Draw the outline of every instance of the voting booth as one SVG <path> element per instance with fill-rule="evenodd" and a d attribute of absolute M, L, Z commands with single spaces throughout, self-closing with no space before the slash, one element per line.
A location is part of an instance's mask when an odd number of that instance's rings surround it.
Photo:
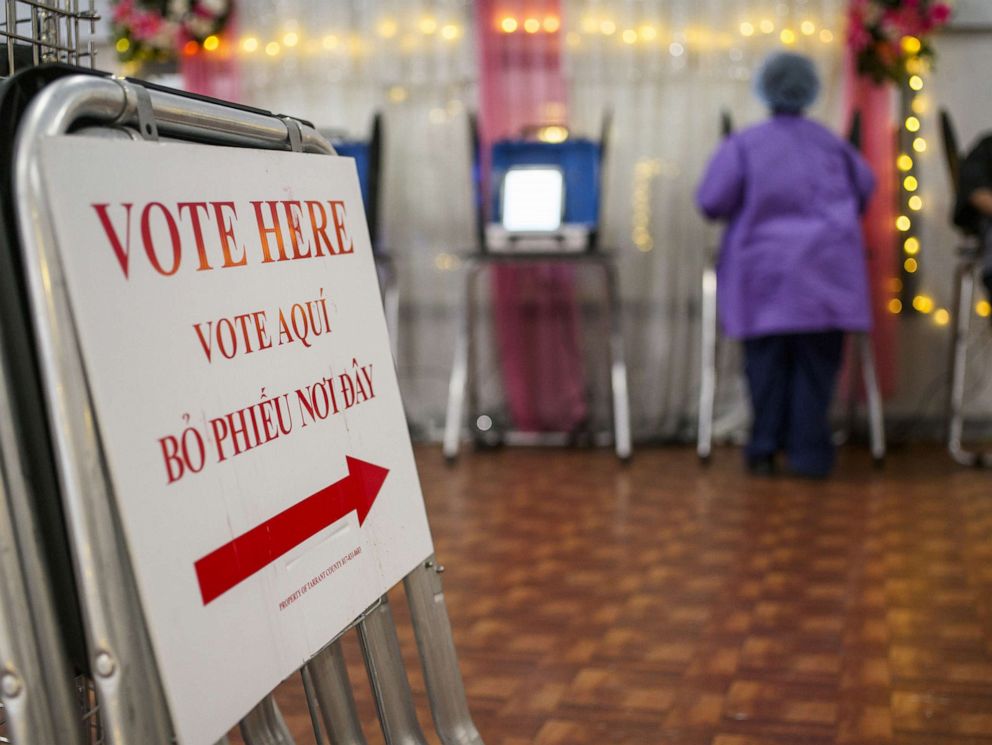
<path fill-rule="evenodd" d="M 605 118 L 600 142 L 579 138 L 550 142 L 516 139 L 498 141 L 490 147 L 488 187 L 484 187 L 479 166 L 478 134 L 472 121 L 478 212 L 479 247 L 463 257 L 465 285 L 460 308 L 454 359 L 450 376 L 443 449 L 449 463 L 457 457 L 466 420 L 470 436 L 477 441 L 492 438 L 492 417 L 480 413 L 477 402 L 476 313 L 479 278 L 497 266 L 559 262 L 596 271 L 609 329 L 606 355 L 610 371 L 612 428 L 608 436 L 619 459 L 628 460 L 632 453 L 629 400 L 616 263 L 613 252 L 602 248 L 598 242 L 602 199 L 602 161 L 608 140 L 609 117 Z M 520 432 L 512 429 L 495 434 L 505 444 L 560 445 L 568 443 L 571 434 Z M 488 210 L 482 206 L 488 194 Z"/>
<path fill-rule="evenodd" d="M 0 328 L 0 476 L 0 638 L 3 735 L 16 745 L 148 744 L 213 745 L 238 725 L 247 744 L 293 742 L 270 692 L 289 675 L 301 674 L 317 742 L 365 743 L 339 642 L 345 633 L 357 633 L 386 743 L 427 743 L 416 714 L 386 592 L 403 583 L 437 736 L 447 745 L 482 745 L 467 706 L 394 368 L 356 167 L 305 121 L 62 65 L 26 69 L 3 82 L 2 324 Z"/>
<path fill-rule="evenodd" d="M 965 440 L 966 398 L 970 341 L 975 303 L 975 289 L 980 269 L 980 244 L 977 236 L 962 234 L 962 240 L 957 249 L 957 262 L 953 281 L 954 293 L 952 305 L 951 337 L 948 372 L 949 384 L 946 405 L 946 441 L 949 454 L 958 464 L 975 467 L 992 467 L 992 453 L 981 451 L 968 445 Z M 959 187 L 960 162 L 964 158 L 950 113 L 941 108 L 940 117 L 945 158 L 952 193 L 956 194 Z"/>

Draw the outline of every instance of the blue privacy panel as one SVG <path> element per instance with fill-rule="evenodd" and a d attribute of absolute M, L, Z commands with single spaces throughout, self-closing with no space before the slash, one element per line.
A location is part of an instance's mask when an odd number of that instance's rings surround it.
<path fill-rule="evenodd" d="M 551 165 L 560 167 L 564 173 L 565 195 L 564 223 L 581 224 L 594 228 L 598 222 L 600 159 L 600 144 L 586 139 L 571 139 L 561 143 L 549 143 L 518 140 L 501 140 L 492 145 L 492 220 L 499 223 L 502 219 L 500 200 L 500 187 L 505 173 L 510 167 L 534 165 Z"/>
<path fill-rule="evenodd" d="M 337 154 L 341 156 L 355 158 L 363 203 L 367 210 L 370 203 L 369 183 L 370 179 L 370 143 L 366 141 L 335 141 L 333 145 Z"/>

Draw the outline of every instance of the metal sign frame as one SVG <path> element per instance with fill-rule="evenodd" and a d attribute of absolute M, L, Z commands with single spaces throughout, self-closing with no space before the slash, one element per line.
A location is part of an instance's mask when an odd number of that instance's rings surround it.
<path fill-rule="evenodd" d="M 176 140 L 207 144 L 335 155 L 332 147 L 308 123 L 117 78 L 80 74 L 57 79 L 38 93 L 21 120 L 16 139 L 13 172 L 20 245 L 67 526 L 86 631 L 90 665 L 100 703 L 105 742 L 111 745 L 171 743 L 174 736 L 127 554 L 61 266 L 40 167 L 40 143 L 45 137 L 84 136 Z M 482 745 L 469 713 L 440 584 L 440 567 L 428 556 L 404 580 L 436 729 L 444 745 Z M 355 622 L 387 743 L 426 743 L 417 721 L 388 601 L 384 597 Z M 316 733 L 320 737 L 320 718 L 337 745 L 364 742 L 336 638 L 301 670 Z M 293 742 L 271 697 L 263 700 L 240 724 L 248 745 Z"/>

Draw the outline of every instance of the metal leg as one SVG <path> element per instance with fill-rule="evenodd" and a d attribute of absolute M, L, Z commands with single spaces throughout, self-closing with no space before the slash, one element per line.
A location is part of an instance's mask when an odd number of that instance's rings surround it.
<path fill-rule="evenodd" d="M 240 723 L 240 730 L 246 745 L 296 745 L 271 694 L 263 699 Z"/>
<path fill-rule="evenodd" d="M 867 401 L 871 454 L 876 463 L 880 463 L 884 460 L 886 453 L 886 446 L 881 392 L 879 386 L 871 338 L 869 334 L 859 334 L 857 340 L 859 359 Z"/>
<path fill-rule="evenodd" d="M 435 728 L 444 745 L 484 745 L 471 717 L 459 668 L 450 624 L 445 604 L 440 574 L 443 570 L 433 556 L 403 579 L 421 660 Z"/>
<path fill-rule="evenodd" d="M 317 655 L 307 665 L 310 671 L 324 726 L 333 745 L 367 745 L 358 715 L 340 641 L 335 641 Z"/>
<path fill-rule="evenodd" d="M 465 285 L 462 304 L 458 312 L 458 327 L 450 378 L 443 445 L 443 455 L 450 462 L 457 458 L 464 418 L 464 410 L 469 358 L 469 345 L 471 312 L 469 307 L 472 294 L 471 288 L 473 283 L 473 268 L 470 264 L 465 271 Z"/>
<path fill-rule="evenodd" d="M 702 339 L 701 344 L 701 374 L 698 413 L 697 444 L 697 456 L 704 462 L 708 462 L 712 452 L 714 413 L 717 376 L 717 309 L 716 290 L 717 281 L 715 268 L 707 267 L 704 271 L 702 281 L 701 322 Z"/>
<path fill-rule="evenodd" d="M 303 684 L 306 702 L 314 735 L 314 745 L 324 745 L 324 741 L 320 724 L 321 714 L 321 710 L 315 693 L 313 679 L 308 665 L 306 664 L 300 669 L 301 679 Z"/>
<path fill-rule="evenodd" d="M 632 444 L 627 367 L 625 357 L 620 298 L 615 265 L 608 259 L 602 263 L 605 277 L 610 331 L 609 342 L 615 449 L 617 456 L 624 462 L 632 456 Z"/>
<path fill-rule="evenodd" d="M 969 450 L 963 446 L 964 413 L 968 347 L 968 333 L 970 328 L 972 313 L 972 303 L 974 298 L 975 262 L 966 260 L 959 263 L 955 275 L 955 299 L 954 303 L 955 315 L 952 332 L 950 372 L 951 382 L 949 392 L 947 412 L 947 445 L 949 453 L 956 463 L 967 466 L 992 466 L 992 455 Z"/>
<path fill-rule="evenodd" d="M 381 604 L 367 615 L 358 625 L 359 637 L 386 745 L 428 745 L 418 721 L 389 604 L 384 596 Z"/>

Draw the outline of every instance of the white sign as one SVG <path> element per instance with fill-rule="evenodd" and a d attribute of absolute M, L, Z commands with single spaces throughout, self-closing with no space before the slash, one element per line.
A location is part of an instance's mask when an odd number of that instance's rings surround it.
<path fill-rule="evenodd" d="M 71 305 L 112 480 L 160 672 L 180 744 L 213 744 L 260 699 L 433 551 L 391 354 L 354 162 L 347 158 L 172 144 L 110 142 L 65 136 L 44 142 L 43 168 Z"/>

